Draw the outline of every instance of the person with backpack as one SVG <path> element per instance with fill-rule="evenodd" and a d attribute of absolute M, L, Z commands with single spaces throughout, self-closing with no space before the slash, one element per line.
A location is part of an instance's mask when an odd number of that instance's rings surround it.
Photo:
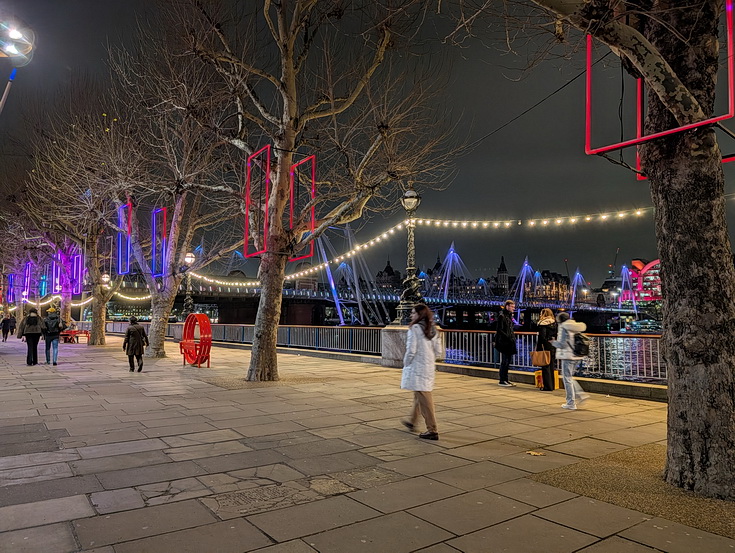
<path fill-rule="evenodd" d="M 582 334 L 586 329 L 586 325 L 571 318 L 567 312 L 561 312 L 557 314 L 558 329 L 557 340 L 551 343 L 556 347 L 556 358 L 561 360 L 562 372 L 562 378 L 566 395 L 566 403 L 560 407 L 569 410 L 577 410 L 577 404 L 587 400 L 589 395 L 583 391 L 580 385 L 573 377 L 575 369 L 578 365 L 579 361 L 589 354 L 589 338 Z"/>
<path fill-rule="evenodd" d="M 28 312 L 28 315 L 22 319 L 18 329 L 18 338 L 27 343 L 27 365 L 32 366 L 38 364 L 37 348 L 42 334 L 42 330 L 41 326 L 42 322 L 38 314 L 37 308 L 31 307 Z"/>
<path fill-rule="evenodd" d="M 138 364 L 138 372 L 141 372 L 143 367 L 143 358 L 144 348 L 150 345 L 144 327 L 138 324 L 138 320 L 135 316 L 131 316 L 129 320 L 130 324 L 127 330 L 122 347 L 128 356 L 130 372 L 134 372 L 135 368 L 134 363 L 135 358 Z"/>
<path fill-rule="evenodd" d="M 497 319 L 495 341 L 494 347 L 500 354 L 501 361 L 499 371 L 499 381 L 498 385 L 502 387 L 511 387 L 516 386 L 509 381 L 508 376 L 511 359 L 517 352 L 516 338 L 515 337 L 513 315 L 516 306 L 514 300 L 506 300 L 504 305 Z"/>
<path fill-rule="evenodd" d="M 414 400 L 409 420 L 405 420 L 401 423 L 413 432 L 418 422 L 419 412 L 423 417 L 428 431 L 419 434 L 420 439 L 435 440 L 439 438 L 432 395 L 435 377 L 435 361 L 444 357 L 444 352 L 441 338 L 434 322 L 433 312 L 424 304 L 416 304 L 411 313 L 411 318 L 407 335 L 401 383 L 401 389 L 412 390 L 414 394 Z"/>
<path fill-rule="evenodd" d="M 58 350 L 60 333 L 66 329 L 66 324 L 60 318 L 56 308 L 51 307 L 47 310 L 46 317 L 43 319 L 41 327 L 45 342 L 45 356 L 47 366 L 52 360 L 55 367 L 57 365 L 58 357 Z M 53 351 L 53 355 L 51 357 L 51 351 Z"/>

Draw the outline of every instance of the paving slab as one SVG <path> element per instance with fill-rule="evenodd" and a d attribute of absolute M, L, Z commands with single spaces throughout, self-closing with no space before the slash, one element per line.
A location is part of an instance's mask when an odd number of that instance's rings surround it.
<path fill-rule="evenodd" d="M 258 550 L 258 553 L 317 553 L 316 550 L 311 547 L 301 540 L 294 540 L 274 545 Z"/>
<path fill-rule="evenodd" d="M 70 525 L 65 523 L 44 526 L 13 531 L 0 534 L 0 551 L 11 553 L 37 553 L 41 552 L 66 553 L 72 553 L 78 550 Z"/>
<path fill-rule="evenodd" d="M 511 481 L 486 488 L 490 491 L 541 508 L 577 497 L 577 495 L 567 491 L 544 484 L 532 481 L 524 478 Z"/>
<path fill-rule="evenodd" d="M 261 514 L 249 516 L 248 520 L 278 542 L 286 541 L 329 530 L 379 516 L 381 513 L 345 496 L 338 496 Z"/>
<path fill-rule="evenodd" d="M 505 553 L 572 553 L 596 541 L 596 537 L 529 515 L 525 515 L 455 539 L 449 540 L 448 544 L 465 553 L 487 553 L 491 551 L 501 551 Z"/>
<path fill-rule="evenodd" d="M 145 503 L 139 492 L 131 487 L 123 489 L 93 493 L 89 496 L 95 510 L 101 514 L 105 514 L 144 507 Z"/>
<path fill-rule="evenodd" d="M 350 497 L 384 513 L 388 513 L 406 509 L 460 494 L 464 491 L 455 487 L 421 476 L 357 491 L 349 494 Z"/>
<path fill-rule="evenodd" d="M 488 461 L 484 461 L 430 474 L 427 477 L 467 491 L 488 487 L 500 483 L 521 478 L 529 473 L 500 464 Z"/>
<path fill-rule="evenodd" d="M 706 532 L 660 518 L 654 518 L 646 522 L 639 524 L 620 533 L 620 537 L 643 544 L 667 553 L 689 553 L 696 552 L 719 553 L 732 553 L 735 549 L 735 540 Z"/>
<path fill-rule="evenodd" d="M 583 549 L 578 553 L 660 553 L 660 550 L 654 549 L 644 545 L 615 536 L 613 536 Z"/>
<path fill-rule="evenodd" d="M 83 548 L 115 544 L 189 528 L 192 528 L 216 522 L 215 518 L 207 509 L 194 500 L 167 505 L 150 507 L 86 519 L 73 521 L 74 529 Z"/>
<path fill-rule="evenodd" d="M 566 525 L 602 538 L 618 533 L 626 529 L 653 518 L 635 511 L 600 501 L 584 497 L 578 497 L 541 509 L 534 514 L 544 519 Z"/>
<path fill-rule="evenodd" d="M 411 509 L 409 513 L 458 535 L 468 534 L 482 528 L 532 512 L 535 508 L 525 503 L 483 490 L 477 490 Z"/>
<path fill-rule="evenodd" d="M 200 526 L 196 528 L 172 532 L 162 535 L 128 542 L 115 546 L 115 553 L 160 553 L 166 551 L 181 553 L 201 553 L 207 551 L 213 551 L 212 544 L 216 542 L 216 553 L 242 553 L 261 548 L 273 542 L 251 524 L 241 518 L 230 521 L 217 523 Z"/>
<path fill-rule="evenodd" d="M 77 452 L 83 459 L 89 459 L 141 452 L 165 449 L 169 446 L 160 439 L 145 439 L 143 440 L 138 440 L 122 441 L 109 444 L 84 447 L 78 447 Z"/>
<path fill-rule="evenodd" d="M 95 474 L 137 467 L 143 467 L 153 465 L 158 465 L 172 462 L 172 459 L 159 450 L 155 450 L 108 457 L 104 457 L 70 462 L 69 465 L 73 470 L 76 475 Z"/>
<path fill-rule="evenodd" d="M 403 553 L 413 552 L 421 548 L 441 542 L 453 536 L 448 532 L 410 515 L 404 512 L 399 512 L 357 523 L 341 528 L 307 537 L 303 540 L 321 553 L 374 553 L 378 552 Z"/>
<path fill-rule="evenodd" d="M 96 492 L 103 489 L 95 475 L 84 476 L 40 481 L 4 487 L 0 496 L 0 507 L 49 499 L 61 498 L 71 496 Z"/>
<path fill-rule="evenodd" d="M 101 473 L 96 476 L 105 489 L 125 488 L 140 485 L 166 481 L 204 474 L 206 471 L 192 461 L 183 461 L 129 469 Z"/>
<path fill-rule="evenodd" d="M 4 507 L 0 508 L 0 532 L 46 525 L 96 515 L 85 495 L 78 495 L 69 497 L 54 499 Z"/>

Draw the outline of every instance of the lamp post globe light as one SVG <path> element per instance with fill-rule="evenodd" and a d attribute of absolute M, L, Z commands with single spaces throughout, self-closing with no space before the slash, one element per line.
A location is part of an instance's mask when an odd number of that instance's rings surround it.
<path fill-rule="evenodd" d="M 182 316 L 185 318 L 194 311 L 194 304 L 193 299 L 191 296 L 191 275 L 190 268 L 195 260 L 195 256 L 192 252 L 185 253 L 184 261 L 186 265 L 186 293 L 182 312 Z"/>
<path fill-rule="evenodd" d="M 21 28 L 16 24 L 0 16 L 0 58 L 10 58 L 14 66 L 23 66 L 30 62 L 35 42 L 35 34 L 30 30 L 25 28 Z M 5 89 L 0 100 L 0 113 L 2 112 L 8 97 L 17 69 L 13 68 L 8 79 Z"/>
<path fill-rule="evenodd" d="M 416 275 L 415 248 L 414 234 L 415 228 L 415 222 L 414 215 L 421 202 L 421 198 L 412 187 L 409 182 L 409 187 L 404 193 L 401 199 L 401 203 L 407 215 L 407 259 L 406 276 L 403 282 L 403 290 L 401 296 L 400 302 L 397 308 L 397 315 L 392 324 L 397 325 L 407 325 L 410 321 L 410 316 L 414 306 L 423 299 L 420 292 L 420 282 Z"/>
<path fill-rule="evenodd" d="M 102 282 L 105 286 L 108 285 L 111 279 L 110 275 L 106 273 L 105 272 L 102 276 L 101 274 L 101 280 Z"/>

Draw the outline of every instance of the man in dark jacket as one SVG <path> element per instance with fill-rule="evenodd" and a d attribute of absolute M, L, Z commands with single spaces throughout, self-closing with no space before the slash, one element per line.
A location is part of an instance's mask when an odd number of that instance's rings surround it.
<path fill-rule="evenodd" d="M 517 349 L 514 329 L 513 314 L 515 310 L 515 302 L 512 300 L 507 300 L 498 318 L 495 341 L 495 348 L 500 354 L 501 360 L 499 374 L 499 386 L 506 387 L 510 387 L 514 386 L 508 379 L 509 368 L 512 356 L 517 353 Z"/>
<path fill-rule="evenodd" d="M 27 343 L 27 366 L 38 365 L 37 354 L 37 347 L 42 334 L 42 330 L 41 326 L 42 322 L 35 307 L 30 307 L 27 317 L 23 318 L 18 328 L 18 337 Z"/>
<path fill-rule="evenodd" d="M 47 316 L 43 319 L 41 328 L 44 336 L 45 344 L 45 356 L 47 365 L 53 360 L 53 365 L 57 365 L 58 355 L 58 349 L 60 333 L 66 329 L 66 324 L 60 318 L 56 308 L 50 307 L 47 311 Z M 53 355 L 51 360 L 51 351 L 53 351 Z"/>
<path fill-rule="evenodd" d="M 122 348 L 128 356 L 130 372 L 134 372 L 135 368 L 134 363 L 134 357 L 138 362 L 138 372 L 142 372 L 143 362 L 143 358 L 144 348 L 149 345 L 147 335 L 144 328 L 139 324 L 136 317 L 130 316 L 130 325 L 127 330 Z"/>

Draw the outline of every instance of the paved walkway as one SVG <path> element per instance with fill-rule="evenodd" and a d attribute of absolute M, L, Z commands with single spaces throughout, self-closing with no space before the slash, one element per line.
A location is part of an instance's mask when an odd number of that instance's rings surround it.
<path fill-rule="evenodd" d="M 611 553 L 735 551 L 735 541 L 530 481 L 526 475 L 665 438 L 665 404 L 594 395 L 579 412 L 561 410 L 562 392 L 544 393 L 530 387 L 499 388 L 495 381 L 438 373 L 436 396 L 441 441 L 422 442 L 398 424 L 411 402 L 409 393 L 399 390 L 399 370 L 288 354 L 280 356 L 281 381 L 228 390 L 222 385 L 244 375 L 249 352 L 215 347 L 213 369 L 182 368 L 179 356 L 147 363 L 143 373 L 130 373 L 117 337 L 105 348 L 61 344 L 59 366 L 25 366 L 22 343 L 14 338 L 0 345 L 0 551 L 11 553 L 188 553 L 426 552 Z"/>

